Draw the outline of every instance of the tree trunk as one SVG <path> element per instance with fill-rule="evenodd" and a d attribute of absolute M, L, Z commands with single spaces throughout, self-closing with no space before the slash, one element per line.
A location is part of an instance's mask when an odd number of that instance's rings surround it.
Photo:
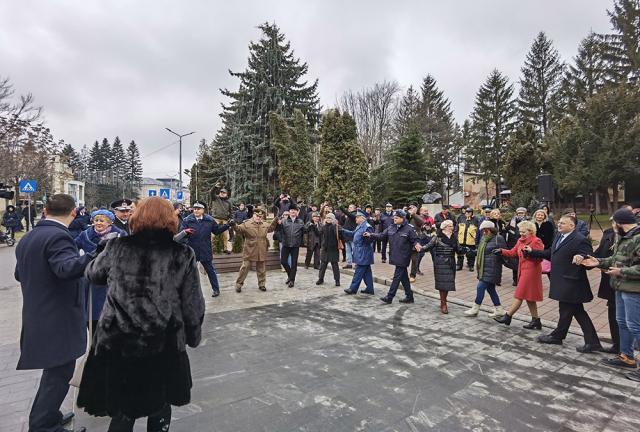
<path fill-rule="evenodd" d="M 613 209 L 617 209 L 618 208 L 619 200 L 619 193 L 618 184 L 617 182 L 612 184 L 613 194 L 613 204 L 612 202 Z"/>
<path fill-rule="evenodd" d="M 608 190 L 606 187 L 603 193 L 606 200 L 607 208 L 607 214 L 612 215 L 613 213 L 613 207 L 611 202 L 609 198 Z"/>
<path fill-rule="evenodd" d="M 597 190 L 596 189 L 595 194 L 595 211 L 597 215 L 601 214 L 600 192 L 601 191 Z"/>

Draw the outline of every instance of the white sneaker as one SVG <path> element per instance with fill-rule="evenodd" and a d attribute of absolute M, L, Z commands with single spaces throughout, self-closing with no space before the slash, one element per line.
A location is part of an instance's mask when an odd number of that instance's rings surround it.
<path fill-rule="evenodd" d="M 502 307 L 503 306 L 497 306 L 496 308 L 495 306 L 493 312 L 488 314 L 488 317 L 493 318 L 499 317 L 503 316 L 506 312 Z"/>
<path fill-rule="evenodd" d="M 468 310 L 464 312 L 464 315 L 471 317 L 473 317 L 477 316 L 480 309 L 480 305 L 474 303 L 472 307 Z"/>

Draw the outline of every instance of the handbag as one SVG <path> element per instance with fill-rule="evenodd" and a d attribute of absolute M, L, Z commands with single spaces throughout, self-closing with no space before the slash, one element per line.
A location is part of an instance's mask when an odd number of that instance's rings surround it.
<path fill-rule="evenodd" d="M 549 260 L 543 259 L 541 263 L 542 271 L 543 274 L 550 274 L 551 272 L 551 261 Z"/>
<path fill-rule="evenodd" d="M 84 369 L 87 358 L 91 348 L 93 336 L 92 308 L 92 290 L 90 285 L 89 288 L 89 300 L 88 304 L 89 314 L 89 337 L 87 345 L 87 350 L 83 356 L 77 359 L 73 375 L 70 381 L 69 380 L 69 385 L 74 387 L 79 388 L 81 382 Z"/>
<path fill-rule="evenodd" d="M 344 242 L 339 238 L 339 234 L 338 227 L 336 224 L 336 232 L 337 244 L 338 250 L 343 250 L 344 248 Z"/>

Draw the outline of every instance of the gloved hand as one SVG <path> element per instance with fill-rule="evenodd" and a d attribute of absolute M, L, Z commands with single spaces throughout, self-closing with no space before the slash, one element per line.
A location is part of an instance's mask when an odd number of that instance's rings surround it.
<path fill-rule="evenodd" d="M 497 255 L 502 255 L 502 253 L 501 249 L 494 249 L 492 252 L 492 254 Z"/>
<path fill-rule="evenodd" d="M 226 222 L 226 224 L 230 227 L 232 227 L 236 225 L 236 221 L 233 219 L 231 219 Z"/>

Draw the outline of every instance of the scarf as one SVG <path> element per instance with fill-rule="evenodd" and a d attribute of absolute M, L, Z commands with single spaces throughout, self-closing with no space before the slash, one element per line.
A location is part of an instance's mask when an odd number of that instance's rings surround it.
<path fill-rule="evenodd" d="M 488 235 L 483 235 L 479 244 L 477 253 L 476 264 L 478 279 L 482 277 L 484 266 L 484 253 L 487 243 L 494 237 L 493 233 Z"/>
<path fill-rule="evenodd" d="M 99 241 L 107 234 L 111 232 L 113 226 L 111 225 L 109 225 L 104 231 L 100 232 L 96 231 L 94 227 L 94 231 L 100 240 Z"/>

